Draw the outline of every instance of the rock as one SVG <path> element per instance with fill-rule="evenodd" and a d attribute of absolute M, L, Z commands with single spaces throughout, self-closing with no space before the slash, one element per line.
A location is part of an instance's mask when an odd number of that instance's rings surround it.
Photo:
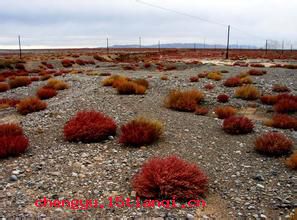
<path fill-rule="evenodd" d="M 19 178 L 15 175 L 11 175 L 9 179 L 11 181 L 17 181 L 18 179 Z"/>
<path fill-rule="evenodd" d="M 132 191 L 131 194 L 131 198 L 136 198 L 136 191 Z"/>
<path fill-rule="evenodd" d="M 20 170 L 15 170 L 11 172 L 13 173 L 11 174 L 15 175 L 19 175 L 20 174 Z"/>
<path fill-rule="evenodd" d="M 259 184 L 255 185 L 258 187 L 256 188 L 264 189 L 265 187 L 263 185 Z"/>
<path fill-rule="evenodd" d="M 267 219 L 267 216 L 263 214 L 260 214 L 260 218 L 263 219 Z"/>
<path fill-rule="evenodd" d="M 81 157 L 84 158 L 88 157 L 90 155 L 86 153 L 82 153 Z"/>
<path fill-rule="evenodd" d="M 194 216 L 193 215 L 188 213 L 186 216 L 187 219 L 189 220 L 193 220 L 194 218 Z"/>
<path fill-rule="evenodd" d="M 258 174 L 252 178 L 256 179 L 254 180 L 260 181 L 264 181 L 264 177 L 260 174 Z"/>
<path fill-rule="evenodd" d="M 112 136 L 108 136 L 109 141 L 110 140 L 114 140 L 114 137 Z"/>

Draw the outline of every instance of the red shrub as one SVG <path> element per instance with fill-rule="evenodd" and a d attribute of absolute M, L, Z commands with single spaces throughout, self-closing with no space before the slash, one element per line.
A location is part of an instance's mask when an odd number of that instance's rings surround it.
<path fill-rule="evenodd" d="M 232 116 L 223 120 L 223 130 L 228 133 L 231 134 L 245 134 L 249 133 L 253 131 L 254 126 L 251 120 L 245 117 L 237 116 Z"/>
<path fill-rule="evenodd" d="M 234 87 L 241 86 L 242 84 L 241 79 L 238 77 L 231 77 L 233 78 L 229 78 L 224 82 L 224 86 L 229 87 Z"/>
<path fill-rule="evenodd" d="M 144 68 L 150 68 L 151 67 L 151 63 L 145 63 L 144 66 Z"/>
<path fill-rule="evenodd" d="M 6 77 L 1 75 L 0 76 L 0 82 L 4 82 L 6 79 Z"/>
<path fill-rule="evenodd" d="M 261 68 L 265 67 L 265 65 L 258 63 L 252 63 L 251 62 L 250 67 L 256 67 Z"/>
<path fill-rule="evenodd" d="M 265 75 L 267 72 L 265 70 L 251 69 L 247 72 L 249 75 L 261 76 L 259 75 Z"/>
<path fill-rule="evenodd" d="M 105 139 L 109 136 L 115 135 L 116 131 L 116 124 L 113 119 L 107 116 L 100 112 L 90 111 L 83 111 L 77 113 L 75 117 L 71 118 L 64 126 L 64 136 L 65 140 L 73 142 L 79 142 L 79 141 L 88 143 L 89 142 L 94 142 L 101 141 Z"/>
<path fill-rule="evenodd" d="M 296 112 L 297 110 L 297 103 L 296 99 L 284 98 L 283 98 L 276 102 L 276 104 L 274 106 L 274 110 L 278 113 L 289 113 Z"/>
<path fill-rule="evenodd" d="M 132 184 L 132 188 L 136 192 L 138 196 L 146 198 L 174 198 L 183 200 L 186 199 L 197 199 L 198 196 L 202 196 L 207 192 L 208 179 L 204 172 L 197 166 L 174 156 L 163 158 L 155 158 L 151 159 L 144 163 L 140 171 L 133 177 Z"/>
<path fill-rule="evenodd" d="M 76 64 L 81 65 L 85 65 L 86 63 L 84 60 L 78 59 L 75 61 Z"/>
<path fill-rule="evenodd" d="M 234 108 L 230 106 L 220 106 L 222 107 L 217 107 L 215 110 L 215 112 L 219 119 L 223 119 L 228 118 L 236 114 L 237 110 Z"/>
<path fill-rule="evenodd" d="M 33 82 L 34 81 L 39 81 L 39 77 L 35 76 L 34 76 L 29 79 Z"/>
<path fill-rule="evenodd" d="M 191 78 L 190 76 L 190 82 L 198 82 L 199 80 L 200 79 L 196 76 L 192 76 Z"/>
<path fill-rule="evenodd" d="M 290 90 L 287 86 L 283 85 L 281 85 L 275 84 L 277 85 L 273 85 L 272 91 L 275 92 L 290 92 Z"/>
<path fill-rule="evenodd" d="M 137 146 L 139 146 L 151 144 L 157 140 L 158 140 L 163 131 L 163 126 L 160 121 L 142 118 L 138 118 L 126 124 L 121 127 L 121 135 L 119 139 L 119 142 L 126 145 Z"/>
<path fill-rule="evenodd" d="M 289 168 L 297 170 L 297 151 L 293 153 L 290 157 L 286 159 L 286 164 Z M 297 210 L 295 212 L 296 214 L 295 215 L 297 216 Z"/>
<path fill-rule="evenodd" d="M 204 115 L 208 114 L 209 111 L 208 108 L 200 106 L 197 106 L 195 109 L 195 114 L 198 115 Z"/>
<path fill-rule="evenodd" d="M 55 89 L 43 87 L 41 89 L 40 87 L 37 91 L 37 97 L 38 97 L 43 100 L 44 99 L 48 99 L 53 97 L 57 95 L 57 91 Z"/>
<path fill-rule="evenodd" d="M 28 139 L 24 136 L 22 135 L 18 135 L 20 136 L 0 136 L 0 141 L 1 145 L 0 150 L 0 158 L 5 158 L 11 156 L 16 156 L 20 154 L 25 152 L 28 147 L 29 143 Z"/>
<path fill-rule="evenodd" d="M 24 64 L 20 63 L 17 63 L 15 66 L 16 69 L 21 70 L 25 70 L 25 68 Z"/>
<path fill-rule="evenodd" d="M 20 114 L 25 115 L 34 112 L 40 111 L 46 109 L 47 105 L 46 103 L 35 97 L 31 97 L 23 99 L 17 105 L 17 110 Z"/>
<path fill-rule="evenodd" d="M 206 78 L 208 74 L 207 72 L 203 73 L 199 73 L 198 76 L 200 78 Z"/>
<path fill-rule="evenodd" d="M 31 84 L 31 82 L 30 78 L 29 78 L 25 76 L 21 76 L 17 77 L 13 78 L 15 79 L 10 79 L 9 82 L 8 82 L 11 89 L 24 86 L 27 86 Z"/>
<path fill-rule="evenodd" d="M 49 79 L 53 77 L 49 74 L 43 74 L 45 75 L 41 75 L 39 79 L 42 81 L 48 80 Z"/>
<path fill-rule="evenodd" d="M 282 66 L 284 67 L 282 68 L 293 69 L 297 69 L 297 65 L 290 64 L 286 64 Z"/>
<path fill-rule="evenodd" d="M 234 66 L 247 67 L 248 65 L 248 63 L 241 61 L 235 61 L 237 62 L 233 63 L 233 67 Z"/>
<path fill-rule="evenodd" d="M 207 90 L 211 90 L 215 88 L 215 85 L 213 84 L 208 84 L 204 85 L 204 88 Z"/>
<path fill-rule="evenodd" d="M 265 96 L 261 96 L 260 99 L 263 104 L 270 105 L 274 105 L 277 101 L 277 96 L 271 95 L 263 95 Z"/>
<path fill-rule="evenodd" d="M 270 156 L 278 156 L 286 154 L 290 152 L 292 148 L 293 144 L 293 142 L 284 135 L 282 133 L 270 132 L 269 132 L 257 138 L 255 144 L 255 150 L 262 154 L 264 154 Z"/>
<path fill-rule="evenodd" d="M 67 68 L 68 67 L 73 67 L 71 66 L 75 63 L 74 62 L 73 60 L 64 59 L 66 60 L 62 60 L 61 63 L 63 66 L 63 67 Z"/>
<path fill-rule="evenodd" d="M 8 90 L 9 90 L 9 85 L 6 83 L 4 83 L 0 82 L 0 92 L 4 92 Z"/>
<path fill-rule="evenodd" d="M 23 130 L 19 125 L 15 124 L 0 124 L 0 136 L 16 136 L 23 135 Z"/>
<path fill-rule="evenodd" d="M 5 99 L 0 99 L 0 106 L 3 105 L 7 105 L 11 107 L 15 107 L 20 101 L 16 99 L 11 99 L 3 98 Z"/>
<path fill-rule="evenodd" d="M 47 62 L 46 67 L 49 69 L 54 69 L 54 66 L 52 64 L 48 64 Z"/>
<path fill-rule="evenodd" d="M 217 96 L 217 101 L 221 103 L 225 103 L 229 101 L 229 96 L 225 94 L 221 94 Z"/>
<path fill-rule="evenodd" d="M 297 130 L 297 118 L 292 116 L 290 116 L 283 114 L 277 114 L 273 116 L 271 122 L 271 126 L 276 128 L 285 129 L 292 129 Z"/>

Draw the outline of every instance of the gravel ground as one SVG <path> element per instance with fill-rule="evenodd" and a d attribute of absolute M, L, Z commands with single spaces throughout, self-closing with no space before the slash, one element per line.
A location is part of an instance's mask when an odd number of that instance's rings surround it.
<path fill-rule="evenodd" d="M 221 128 L 222 120 L 216 119 L 211 112 L 208 116 L 198 116 L 192 113 L 176 112 L 163 107 L 164 98 L 170 89 L 179 88 L 183 89 L 196 88 L 206 91 L 206 104 L 213 108 L 217 105 L 216 96 L 221 93 L 234 94 L 234 89 L 222 86 L 223 81 L 215 82 L 204 78 L 196 83 L 189 83 L 189 77 L 205 71 L 228 69 L 229 73 L 224 73 L 224 78 L 237 74 L 248 69 L 240 67 L 206 65 L 199 65 L 168 72 L 169 80 L 160 80 L 161 73 L 148 70 L 123 71 L 119 64 L 112 68 L 109 63 L 100 63 L 100 68 L 84 67 L 83 70 L 91 69 L 99 73 L 106 72 L 140 78 L 152 75 L 149 79 L 150 87 L 146 95 L 118 95 L 114 89 L 101 86 L 100 82 L 104 77 L 97 75 L 90 76 L 85 74 L 69 74 L 61 78 L 70 84 L 70 89 L 59 92 L 58 96 L 48 100 L 48 107 L 45 111 L 33 113 L 26 116 L 20 116 L 11 108 L 0 111 L 1 122 L 20 121 L 30 141 L 30 149 L 19 157 L 0 160 L 0 218 L 26 217 L 76 219 L 100 217 L 129 218 L 148 217 L 172 219 L 192 219 L 196 218 L 209 219 L 270 219 L 287 218 L 297 205 L 297 179 L 296 172 L 288 169 L 284 164 L 284 158 L 268 158 L 255 153 L 253 149 L 255 137 L 267 131 L 276 130 L 283 132 L 294 140 L 296 145 L 297 132 L 274 129 L 262 125 L 261 121 L 255 121 L 255 131 L 251 134 L 234 136 L 224 133 Z M 60 199 L 68 198 L 81 199 L 94 199 L 120 195 L 124 198 L 135 198 L 135 193 L 131 190 L 130 179 L 139 169 L 144 161 L 153 156 L 171 155 L 172 153 L 200 166 L 209 176 L 209 189 L 206 208 L 173 209 L 157 208 L 148 209 L 122 208 L 91 209 L 86 211 L 73 211 L 61 208 L 35 208 L 34 203 L 38 198 Z M 161 120 L 165 125 L 165 132 L 161 140 L 150 146 L 135 148 L 124 147 L 119 144 L 116 137 L 110 137 L 106 142 L 89 144 L 77 143 L 68 143 L 63 140 L 63 127 L 66 121 L 77 112 L 86 109 L 101 111 L 114 118 L 119 126 L 138 115 L 146 116 Z M 293 92 L 297 91 L 297 70 L 291 70 L 275 68 L 265 68 L 269 74 L 253 78 L 255 85 L 263 91 L 271 91 L 272 84 L 279 83 L 287 85 Z M 34 82 L 28 87 L 18 88 L 1 94 L 1 97 L 23 97 L 34 94 L 37 87 L 46 82 Z M 233 98 L 228 104 L 239 107 L 257 106 L 256 114 L 270 118 L 269 107 L 262 106 L 259 102 L 248 102 Z M 207 91 L 202 88 L 207 83 L 216 84 L 215 90 Z"/>

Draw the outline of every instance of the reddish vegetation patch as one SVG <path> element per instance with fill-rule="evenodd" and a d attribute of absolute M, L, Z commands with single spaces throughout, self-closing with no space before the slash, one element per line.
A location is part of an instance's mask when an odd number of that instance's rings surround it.
<path fill-rule="evenodd" d="M 297 65 L 290 64 L 286 64 L 282 66 L 284 67 L 282 68 L 293 69 L 297 69 Z"/>
<path fill-rule="evenodd" d="M 251 62 L 250 67 L 263 68 L 265 67 L 265 65 L 258 63 L 252 63 Z"/>
<path fill-rule="evenodd" d="M 40 87 L 37 91 L 37 97 L 38 97 L 43 100 L 44 99 L 48 99 L 53 97 L 57 95 L 57 91 L 55 89 L 43 87 L 41 89 Z"/>
<path fill-rule="evenodd" d="M 273 127 L 283 129 L 292 129 L 297 130 L 297 118 L 295 117 L 283 114 L 277 114 L 273 116 L 271 122 L 270 121 L 268 125 L 271 125 Z"/>
<path fill-rule="evenodd" d="M 183 200 L 184 199 L 197 199 L 197 197 L 202 196 L 206 193 L 207 189 L 208 179 L 202 170 L 194 164 L 189 163 L 179 158 L 174 156 L 163 158 L 155 158 L 151 159 L 144 163 L 141 169 L 134 177 L 132 183 L 132 188 L 136 192 L 138 196 L 146 198 L 174 198 Z"/>
<path fill-rule="evenodd" d="M 72 60 L 65 59 L 61 61 L 61 65 L 62 63 L 63 67 L 68 68 L 68 67 L 72 67 L 72 66 L 75 62 Z"/>
<path fill-rule="evenodd" d="M 250 75 L 261 76 L 261 75 L 265 75 L 267 72 L 264 70 L 254 69 L 250 69 L 247 73 Z"/>
<path fill-rule="evenodd" d="M 233 78 L 229 78 L 224 82 L 224 86 L 229 87 L 234 87 L 241 86 L 242 84 L 241 79 L 238 77 L 231 77 Z"/>
<path fill-rule="evenodd" d="M 245 117 L 236 116 L 232 116 L 224 120 L 223 125 L 223 130 L 228 133 L 231 134 L 245 134 L 249 133 L 253 131 L 254 126 L 251 120 Z"/>
<path fill-rule="evenodd" d="M 28 139 L 23 135 L 23 129 L 19 126 L 15 124 L 4 124 L 0 125 L 0 144 L 1 142 L 0 151 L 0 158 L 6 158 L 10 156 L 16 156 L 20 154 L 25 152 L 28 147 L 29 143 Z"/>
<path fill-rule="evenodd" d="M 10 87 L 9 86 L 7 83 L 4 83 L 0 82 L 0 92 L 4 92 L 8 90 L 9 90 Z"/>
<path fill-rule="evenodd" d="M 277 101 L 277 96 L 271 95 L 265 95 L 260 97 L 260 101 L 264 104 L 269 105 L 274 105 Z"/>
<path fill-rule="evenodd" d="M 24 86 L 27 86 L 31 84 L 31 81 L 29 77 L 24 76 L 20 76 L 18 77 L 13 78 L 15 79 L 10 79 L 9 82 L 8 82 L 11 89 Z"/>
<path fill-rule="evenodd" d="M 274 106 L 274 110 L 278 113 L 293 113 L 297 111 L 297 102 L 296 98 L 280 98 L 282 99 L 278 100 Z"/>
<path fill-rule="evenodd" d="M 277 85 L 273 85 L 272 91 L 275 92 L 290 92 L 290 90 L 287 86 L 283 85 L 275 84 Z"/>
<path fill-rule="evenodd" d="M 25 70 L 25 68 L 24 64 L 20 63 L 17 63 L 15 66 L 16 69 L 21 70 Z"/>
<path fill-rule="evenodd" d="M 77 112 L 76 116 L 71 119 L 65 124 L 64 129 L 64 136 L 65 140 L 75 142 L 79 141 L 88 143 L 89 142 L 96 142 L 101 141 L 108 138 L 108 136 L 113 136 L 116 132 L 116 124 L 113 119 L 107 116 L 100 112 L 91 111 L 89 112 L 87 111 Z"/>
<path fill-rule="evenodd" d="M 33 82 L 34 81 L 39 81 L 39 77 L 35 76 L 34 76 L 29 79 Z"/>
<path fill-rule="evenodd" d="M 17 110 L 20 114 L 25 115 L 34 112 L 40 111 L 46 109 L 47 105 L 46 103 L 35 97 L 31 97 L 23 99 L 17 105 Z"/>
<path fill-rule="evenodd" d="M 269 132 L 257 138 L 255 144 L 255 150 L 260 153 L 263 154 L 270 156 L 280 156 L 286 154 L 287 154 L 291 151 L 293 144 L 293 142 L 284 135 L 281 133 L 273 132 Z"/>
<path fill-rule="evenodd" d="M 228 118 L 236 114 L 237 110 L 234 108 L 230 106 L 220 106 L 222 107 L 217 107 L 215 110 L 215 112 L 219 119 L 223 119 Z"/>
<path fill-rule="evenodd" d="M 245 62 L 241 61 L 237 61 L 233 63 L 233 66 L 248 67 L 249 64 Z"/>
<path fill-rule="evenodd" d="M 229 101 L 229 96 L 225 94 L 221 94 L 217 96 L 217 101 L 221 103 L 225 103 Z"/>
<path fill-rule="evenodd" d="M 193 77 L 190 77 L 190 82 L 198 82 L 199 81 L 199 77 L 195 76 L 191 76 Z"/>
<path fill-rule="evenodd" d="M 206 78 L 208 74 L 209 73 L 204 72 L 206 73 L 199 73 L 198 76 L 200 78 Z"/>
<path fill-rule="evenodd" d="M 297 152 L 293 153 L 288 159 L 287 157 L 286 164 L 289 168 L 297 170 Z"/>
<path fill-rule="evenodd" d="M 209 111 L 209 109 L 205 107 L 201 106 L 197 106 L 195 110 L 195 114 L 198 115 L 207 115 Z"/>
<path fill-rule="evenodd" d="M 20 101 L 16 99 L 11 99 L 3 98 L 5 99 L 0 99 L 0 106 L 6 105 L 11 107 L 15 107 Z"/>
<path fill-rule="evenodd" d="M 207 90 L 211 90 L 215 88 L 215 85 L 210 83 L 210 84 L 203 85 L 205 86 L 203 87 Z"/>
<path fill-rule="evenodd" d="M 119 142 L 126 145 L 137 146 L 139 146 L 151 144 L 157 140 L 158 140 L 163 131 L 163 127 L 161 123 L 159 121 L 142 118 L 138 118 L 126 124 L 121 127 L 121 135 L 119 139 Z"/>

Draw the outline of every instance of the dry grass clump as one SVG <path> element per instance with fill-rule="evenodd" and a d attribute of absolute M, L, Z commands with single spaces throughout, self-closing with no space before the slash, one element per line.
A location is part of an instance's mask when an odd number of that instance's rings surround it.
<path fill-rule="evenodd" d="M 263 95 L 265 96 L 261 96 L 260 99 L 261 102 L 266 105 L 274 105 L 277 101 L 277 96 L 273 95 Z"/>
<path fill-rule="evenodd" d="M 229 87 L 235 87 L 240 86 L 242 85 L 241 78 L 237 77 L 230 77 L 232 78 L 228 78 L 224 83 L 224 86 Z"/>
<path fill-rule="evenodd" d="M 8 88 L 10 88 L 8 84 L 3 82 L 0 82 L 0 92 L 6 92 L 6 91 L 10 89 Z"/>
<path fill-rule="evenodd" d="M 207 90 L 211 90 L 215 88 L 215 85 L 210 83 L 205 85 L 204 84 L 204 88 Z"/>
<path fill-rule="evenodd" d="M 212 80 L 219 81 L 222 79 L 222 76 L 220 72 L 211 72 L 207 74 L 207 78 Z"/>
<path fill-rule="evenodd" d="M 151 159 L 144 163 L 141 169 L 133 178 L 132 183 L 132 187 L 139 197 L 150 198 L 154 199 L 159 198 L 174 198 L 178 200 L 191 199 L 196 199 L 200 196 L 204 196 L 207 191 L 208 182 L 208 178 L 206 174 L 197 166 L 174 156 L 171 156 L 163 158 L 155 158 Z"/>
<path fill-rule="evenodd" d="M 159 78 L 162 80 L 169 80 L 168 76 L 164 75 Z"/>
<path fill-rule="evenodd" d="M 123 81 L 127 81 L 128 79 L 127 77 L 119 75 L 114 75 L 110 76 L 106 78 L 102 81 L 102 85 L 105 86 L 110 86 L 117 87 L 112 85 L 115 83 L 116 84 L 119 82 Z"/>
<path fill-rule="evenodd" d="M 52 78 L 48 80 L 47 83 L 46 87 L 51 88 L 57 90 L 61 90 L 68 89 L 69 87 L 69 85 L 65 82 L 64 81 L 53 78 Z"/>
<path fill-rule="evenodd" d="M 273 85 L 272 91 L 275 92 L 281 93 L 282 92 L 290 92 L 290 90 L 287 86 L 278 84 L 274 84 L 276 85 Z"/>
<path fill-rule="evenodd" d="M 23 76 L 18 76 L 14 78 L 13 78 L 8 81 L 9 85 L 9 86 L 11 89 L 24 86 L 27 86 L 31 84 L 31 81 L 29 77 Z"/>
<path fill-rule="evenodd" d="M 293 144 L 291 140 L 281 133 L 273 132 L 269 132 L 265 134 L 264 134 L 256 139 L 255 146 L 255 150 L 260 153 L 263 154 L 270 156 L 280 156 L 286 154 L 287 154 L 291 151 Z"/>
<path fill-rule="evenodd" d="M 293 113 L 297 111 L 297 102 L 296 97 L 292 97 L 294 98 L 282 98 L 278 100 L 274 106 L 274 110 L 278 113 Z"/>
<path fill-rule="evenodd" d="M 240 87 L 235 90 L 235 96 L 242 99 L 247 100 L 255 100 L 259 98 L 260 97 L 260 93 L 257 88 L 251 85 L 245 85 Z"/>
<path fill-rule="evenodd" d="M 297 118 L 295 117 L 284 114 L 277 114 L 273 116 L 272 119 L 266 122 L 265 125 L 270 126 L 275 128 L 286 129 L 292 129 L 297 130 Z"/>
<path fill-rule="evenodd" d="M 229 101 L 229 96 L 226 94 L 219 94 L 217 97 L 217 101 L 221 103 L 225 103 Z"/>
<path fill-rule="evenodd" d="M 121 127 L 121 134 L 119 140 L 119 142 L 126 145 L 135 146 L 139 146 L 152 144 L 154 142 L 159 139 L 163 132 L 163 124 L 159 121 L 141 117 L 133 120 L 129 122 Z"/>
<path fill-rule="evenodd" d="M 185 111 L 194 112 L 197 106 L 204 98 L 204 94 L 196 89 L 192 89 L 192 90 L 183 91 L 179 90 L 174 90 L 170 91 L 170 92 L 165 99 L 165 106 L 168 108 L 180 111 Z"/>
<path fill-rule="evenodd" d="M 200 78 L 206 78 L 208 74 L 209 73 L 205 72 L 203 73 L 199 73 L 198 76 Z"/>
<path fill-rule="evenodd" d="M 65 59 L 61 61 L 61 65 L 62 63 L 63 67 L 68 68 L 68 67 L 72 67 L 72 65 L 76 63 L 75 62 L 74 60 Z"/>
<path fill-rule="evenodd" d="M 236 114 L 237 110 L 234 107 L 230 106 L 219 106 L 221 107 L 217 107 L 215 110 L 215 112 L 219 119 L 224 119 L 232 116 Z"/>
<path fill-rule="evenodd" d="M 20 100 L 20 101 L 17 105 L 17 110 L 20 114 L 25 115 L 34 112 L 40 111 L 46 109 L 47 105 L 47 104 L 39 99 L 40 98 L 34 97 L 31 97 Z"/>
<path fill-rule="evenodd" d="M 42 100 L 51 98 L 57 95 L 57 91 L 55 89 L 44 87 L 38 89 L 36 94 L 38 98 L 40 98 Z"/>
<path fill-rule="evenodd" d="M 207 115 L 209 111 L 210 110 L 206 107 L 200 106 L 198 105 L 195 109 L 195 114 L 198 115 Z"/>
<path fill-rule="evenodd" d="M 264 70 L 254 69 L 250 69 L 247 73 L 250 75 L 258 76 L 265 75 L 267 72 Z"/>
<path fill-rule="evenodd" d="M 245 134 L 249 133 L 253 131 L 254 126 L 251 120 L 245 117 L 241 116 L 232 116 L 223 120 L 223 129 L 226 133 L 238 135 L 236 134 Z"/>
<path fill-rule="evenodd" d="M 199 81 L 199 77 L 197 76 L 193 76 L 191 77 L 190 78 L 190 82 L 198 82 Z"/>
<path fill-rule="evenodd" d="M 146 88 L 147 90 L 149 87 L 149 82 L 145 79 L 137 79 L 133 80 L 133 82 Z"/>
<path fill-rule="evenodd" d="M 292 153 L 290 157 L 286 159 L 286 165 L 290 168 L 296 170 L 297 170 L 297 151 L 293 153 L 293 155 Z"/>
<path fill-rule="evenodd" d="M 146 87 L 136 83 L 132 81 L 125 81 L 123 82 L 118 84 L 116 88 L 119 94 L 126 95 L 133 94 L 142 95 L 140 94 L 145 94 L 147 88 Z"/>
<path fill-rule="evenodd" d="M 248 76 L 244 77 L 243 76 L 240 80 L 241 83 L 244 84 L 252 84 L 253 82 L 253 80 Z"/>

